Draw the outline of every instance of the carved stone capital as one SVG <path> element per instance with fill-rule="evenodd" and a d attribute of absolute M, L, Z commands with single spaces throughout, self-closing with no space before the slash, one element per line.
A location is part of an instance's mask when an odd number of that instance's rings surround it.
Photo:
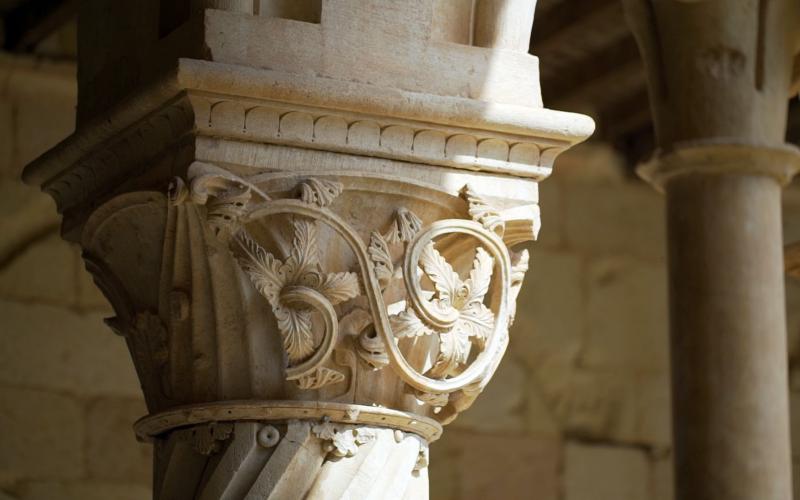
<path fill-rule="evenodd" d="M 87 267 L 116 312 L 107 324 L 128 343 L 150 412 L 134 425 L 138 437 L 156 444 L 155 497 L 164 499 L 333 498 L 427 498 L 427 446 L 441 436 L 443 426 L 468 408 L 490 381 L 505 352 L 529 255 L 515 246 L 534 239 L 540 228 L 538 184 L 550 174 L 556 156 L 590 134 L 594 123 L 587 117 L 542 108 L 535 57 L 527 54 L 534 3 L 526 0 L 466 2 L 354 0 L 295 2 L 196 0 L 186 12 L 169 8 L 171 1 L 111 2 L 88 0 L 81 11 L 81 29 L 105 42 L 82 47 L 78 132 L 27 168 L 24 177 L 52 195 L 64 217 L 63 235 L 82 246 Z M 154 35 L 135 48 L 119 42 L 129 31 Z M 369 476 L 370 462 L 387 464 L 377 478 Z"/>

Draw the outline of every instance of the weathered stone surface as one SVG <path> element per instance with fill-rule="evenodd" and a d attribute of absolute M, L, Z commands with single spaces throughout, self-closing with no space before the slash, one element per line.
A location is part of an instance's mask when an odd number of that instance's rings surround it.
<path fill-rule="evenodd" d="M 594 184 L 605 183 L 620 183 L 624 181 L 626 168 L 625 161 L 611 145 L 600 142 L 589 142 L 577 146 L 561 157 L 552 177 L 552 180 L 567 182 L 585 182 Z"/>
<path fill-rule="evenodd" d="M 539 380 L 538 375 L 533 375 L 528 381 L 525 389 L 526 393 L 525 407 L 526 427 L 529 434 L 536 436 L 559 436 L 561 432 L 561 423 L 557 420 L 554 405 L 548 402 L 546 395 Z"/>
<path fill-rule="evenodd" d="M 445 434 L 441 441 L 435 444 L 432 460 L 432 477 L 436 477 L 438 471 L 442 470 L 442 478 L 452 473 L 450 463 L 440 469 L 436 462 L 449 462 L 454 465 L 458 480 L 455 492 L 446 492 L 453 498 L 461 500 L 474 500 L 490 498 L 519 498 L 524 495 L 543 500 L 554 500 L 558 498 L 559 484 L 559 465 L 561 458 L 561 441 L 555 438 L 546 437 L 538 438 L 467 432 L 451 428 Z"/>
<path fill-rule="evenodd" d="M 580 436 L 594 440 L 608 440 L 631 444 L 652 446 L 657 449 L 667 449 L 670 445 L 670 406 L 668 378 L 664 375 L 640 375 L 634 378 L 625 372 L 614 373 L 581 369 L 571 373 L 567 386 L 557 394 L 548 394 L 550 406 L 554 408 L 560 425 L 571 435 Z"/>
<path fill-rule="evenodd" d="M 473 406 L 461 415 L 451 424 L 450 428 L 476 429 L 485 432 L 523 432 L 525 427 L 525 387 L 529 383 L 527 371 L 517 362 L 512 359 L 508 359 L 500 365 L 492 380 Z"/>
<path fill-rule="evenodd" d="M 0 268 L 8 265 L 15 255 L 23 251 L 32 241 L 50 231 L 56 232 L 58 225 L 58 217 L 53 200 L 44 195 L 34 188 L 22 185 L 17 179 L 10 179 L 0 178 L 0 232 L 3 236 L 0 240 Z"/>
<path fill-rule="evenodd" d="M 0 382 L 23 386 L 48 388 L 80 395 L 127 395 L 138 398 L 140 392 L 132 362 L 123 339 L 113 334 L 102 322 L 102 316 L 94 314 L 82 315 L 51 306 L 29 305 L 0 300 L 0 315 L 3 319 L 4 327 L 0 332 Z"/>
<path fill-rule="evenodd" d="M 594 439 L 604 439 L 634 441 L 636 434 L 637 421 L 636 408 L 636 388 L 630 377 L 623 374 L 617 374 L 580 369 L 576 369 L 570 376 L 564 390 L 552 396 L 551 403 L 556 409 L 559 420 L 570 435 Z"/>
<path fill-rule="evenodd" d="M 76 482 L 42 482 L 40 483 L 32 483 L 25 486 L 23 494 L 18 498 L 22 500 L 149 500 L 153 497 L 149 487 L 144 485 L 131 483 Z"/>
<path fill-rule="evenodd" d="M 76 286 L 76 279 L 78 268 L 78 259 L 75 252 L 68 243 L 62 240 L 56 231 L 52 231 L 48 236 L 35 240 L 28 245 L 25 250 L 0 270 L 0 297 L 17 300 L 69 305 L 75 304 Z"/>
<path fill-rule="evenodd" d="M 512 498 L 521 492 L 534 490 L 537 498 L 543 500 L 554 500 L 558 498 L 558 469 L 560 457 L 560 442 L 554 439 L 539 439 L 485 435 L 471 436 L 470 445 L 465 451 L 460 461 L 462 500 L 480 500 L 488 498 Z M 479 475 L 474 471 L 483 471 Z"/>
<path fill-rule="evenodd" d="M 582 259 L 574 254 L 543 250 L 533 245 L 531 256 L 531 268 L 520 293 L 515 323 L 510 330 L 510 340 L 509 355 L 524 361 L 528 366 L 538 369 L 544 362 L 557 362 L 571 364 L 581 347 L 583 323 L 583 300 L 581 288 L 582 274 Z"/>
<path fill-rule="evenodd" d="M 14 103 L 15 129 L 14 155 L 11 174 L 18 178 L 24 166 L 65 138 L 74 130 L 75 122 L 76 88 L 75 81 L 60 71 L 39 73 L 18 67 L 12 74 L 12 92 L 10 96 Z"/>
<path fill-rule="evenodd" d="M 101 398 L 88 403 L 86 428 L 90 430 L 87 437 L 87 464 L 89 477 L 97 480 L 120 481 L 129 481 L 141 484 L 149 484 L 152 476 L 152 445 L 140 443 L 133 439 L 132 425 L 139 418 L 148 413 L 142 399 L 118 398 Z"/>
<path fill-rule="evenodd" d="M 664 215 L 663 198 L 646 185 L 637 181 L 631 181 L 619 184 L 574 183 L 563 194 L 566 239 L 568 248 L 581 252 L 596 255 L 629 255 L 652 261 L 663 261 L 666 251 L 664 228 Z"/>
<path fill-rule="evenodd" d="M 41 391 L 6 388 L 0 388 L 0 473 L 5 482 L 26 478 L 49 479 L 68 479 L 81 477 L 84 473 L 84 435 L 83 414 L 80 405 L 72 398 Z"/>
<path fill-rule="evenodd" d="M 568 443 L 565 450 L 564 472 L 565 500 L 597 500 L 601 499 L 626 500 L 643 500 L 651 498 L 649 485 L 650 479 L 648 459 L 643 451 L 631 448 L 589 445 Z"/>
<path fill-rule="evenodd" d="M 666 450 L 671 447 L 672 439 L 672 422 L 670 384 L 670 375 L 666 373 L 659 375 L 641 375 L 636 378 L 636 442 L 645 444 L 659 450 Z"/>
<path fill-rule="evenodd" d="M 674 485 L 674 470 L 673 461 L 670 455 L 656 459 L 651 463 L 652 471 L 652 500 L 675 500 Z"/>
<path fill-rule="evenodd" d="M 6 98 L 0 95 L 0 178 L 12 178 L 11 166 L 13 157 L 13 143 L 14 133 L 13 110 L 12 103 Z"/>
<path fill-rule="evenodd" d="M 666 274 L 663 268 L 641 264 L 625 259 L 616 258 L 600 260 L 591 265 L 588 276 L 589 284 L 587 310 L 588 337 L 581 358 L 582 366 L 605 369 L 613 368 L 655 373 L 666 372 L 668 365 L 668 352 Z"/>
<path fill-rule="evenodd" d="M 562 201 L 563 196 L 561 192 L 563 188 L 560 183 L 553 180 L 548 180 L 548 182 L 542 183 L 539 187 L 540 208 L 542 215 L 542 225 L 536 242 L 532 247 L 539 249 L 553 249 L 563 247 L 564 239 L 564 227 Z"/>
<path fill-rule="evenodd" d="M 79 309 L 84 310 L 96 311 L 106 316 L 113 316 L 113 309 L 108 301 L 96 285 L 88 271 L 86 271 L 83 261 L 79 255 L 75 255 L 78 260 L 77 280 L 77 294 L 76 301 Z M 78 249 L 76 249 L 76 254 L 78 253 Z"/>

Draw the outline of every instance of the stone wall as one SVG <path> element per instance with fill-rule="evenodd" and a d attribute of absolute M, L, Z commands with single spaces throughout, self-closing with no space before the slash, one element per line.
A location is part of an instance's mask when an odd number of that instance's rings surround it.
<path fill-rule="evenodd" d="M 476 405 L 450 426 L 432 450 L 431 482 L 433 500 L 459 500 L 491 498 L 552 500 L 671 500 L 669 400 L 662 198 L 641 182 L 624 178 L 618 159 L 604 146 L 583 146 L 558 162 L 556 174 L 542 186 L 543 228 L 540 241 L 532 247 L 532 267 L 522 294 L 509 352 L 498 374 Z M 114 336 L 101 320 L 111 312 L 84 270 L 77 250 L 58 238 L 58 220 L 51 200 L 18 182 L 22 166 L 72 131 L 76 93 L 73 66 L 0 56 L 0 430 L 0 498 L 85 500 L 149 498 L 150 448 L 135 442 L 130 424 L 145 411 L 123 340 Z M 788 190 L 786 199 L 786 241 L 800 240 L 800 191 Z M 790 346 L 794 360 L 800 328 L 800 286 L 789 283 Z M 800 414 L 800 378 L 793 376 L 794 404 Z M 794 447 L 800 454 L 800 439 Z"/>

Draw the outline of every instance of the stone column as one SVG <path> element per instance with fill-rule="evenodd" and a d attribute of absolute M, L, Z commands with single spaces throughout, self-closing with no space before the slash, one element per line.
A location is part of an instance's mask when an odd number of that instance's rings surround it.
<path fill-rule="evenodd" d="M 128 343 L 150 412 L 134 426 L 139 438 L 155 442 L 155 497 L 160 499 L 427 498 L 428 446 L 458 414 L 468 408 L 489 381 L 503 356 L 528 256 L 512 247 L 535 237 L 539 227 L 538 183 L 549 175 L 555 156 L 592 132 L 591 119 L 542 108 L 535 57 L 525 54 L 531 25 L 514 24 L 511 9 L 522 8 L 521 17 L 531 18 L 530 2 L 493 2 L 499 8 L 473 13 L 471 2 L 371 0 L 179 2 L 148 0 L 133 3 L 89 0 L 81 4 L 78 132 L 26 169 L 25 179 L 53 195 L 64 218 L 63 236 L 83 246 L 85 262 L 117 314 L 107 322 Z M 483 48 L 440 39 L 443 33 L 473 33 L 475 22 L 491 41 Z"/>
<path fill-rule="evenodd" d="M 670 317 L 676 481 L 676 498 L 688 500 L 790 499 L 792 495 L 789 428 L 785 307 L 782 270 L 781 186 L 788 182 L 800 164 L 797 148 L 784 144 L 787 104 L 793 56 L 797 49 L 798 5 L 794 0 L 740 1 L 734 10 L 729 3 L 709 0 L 697 2 L 628 0 L 626 7 L 649 72 L 650 93 L 659 148 L 653 160 L 639 170 L 643 176 L 666 194 L 669 255 Z"/>

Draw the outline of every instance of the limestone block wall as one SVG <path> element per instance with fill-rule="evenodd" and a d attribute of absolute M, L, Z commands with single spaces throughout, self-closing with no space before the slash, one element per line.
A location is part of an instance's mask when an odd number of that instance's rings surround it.
<path fill-rule="evenodd" d="M 76 94 L 74 65 L 49 63 L 0 55 L 0 430 L 0 499 L 53 500 L 137 500 L 149 498 L 150 448 L 134 441 L 130 423 L 145 411 L 137 381 L 124 343 L 101 322 L 111 311 L 84 270 L 77 250 L 58 237 L 58 219 L 52 200 L 18 181 L 23 166 L 73 130 Z"/>
<path fill-rule="evenodd" d="M 522 293 L 509 351 L 497 375 L 475 406 L 452 424 L 431 451 L 432 500 L 466 500 L 490 498 L 549 500 L 672 500 L 663 213 L 662 198 L 644 183 L 623 177 L 619 159 L 605 146 L 586 145 L 560 159 L 553 177 L 541 186 L 543 226 L 539 243 L 531 246 L 532 266 Z M 134 440 L 130 424 L 145 412 L 138 384 L 123 341 L 101 323 L 111 312 L 84 270 L 77 250 L 58 238 L 58 219 L 50 199 L 18 182 L 22 165 L 70 133 L 74 125 L 75 77 L 74 66 L 0 55 L 0 499 L 143 500 L 150 497 L 150 448 Z M 800 286 L 790 282 L 788 286 L 790 349 L 794 360 L 800 355 Z M 787 241 L 800 240 L 800 188 L 786 190 L 785 229 Z M 800 369 L 792 379 L 794 419 L 800 425 Z M 800 439 L 796 439 L 797 475 L 800 484 Z"/>

